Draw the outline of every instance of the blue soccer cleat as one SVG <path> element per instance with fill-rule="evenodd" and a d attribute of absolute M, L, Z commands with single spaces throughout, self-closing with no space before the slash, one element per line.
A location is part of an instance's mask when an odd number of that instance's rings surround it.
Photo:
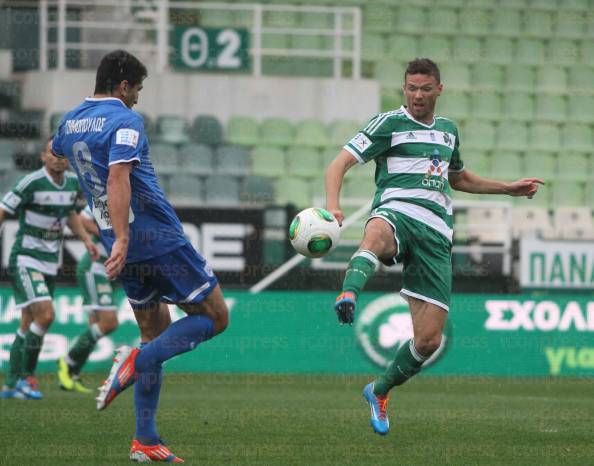
<path fill-rule="evenodd" d="M 99 389 L 99 394 L 97 398 L 97 410 L 103 410 L 113 401 L 113 399 L 127 388 L 134 384 L 135 380 L 135 360 L 139 350 L 128 346 L 123 346 L 116 350 L 116 355 L 113 359 L 114 363 L 107 379 Z"/>
<path fill-rule="evenodd" d="M 347 324 L 352 325 L 354 320 L 355 304 L 355 296 L 353 292 L 347 292 L 342 292 L 336 299 L 334 306 L 335 311 L 337 315 L 340 325 Z"/>
<path fill-rule="evenodd" d="M 19 379 L 15 387 L 19 392 L 25 396 L 25 399 L 35 400 L 39 400 L 43 399 L 43 396 L 39 389 L 37 380 L 34 376 L 30 376 L 23 379 Z"/>
<path fill-rule="evenodd" d="M 24 400 L 27 398 L 26 395 L 21 392 L 14 387 L 11 388 L 5 385 L 0 392 L 0 399 L 17 399 Z"/>
<path fill-rule="evenodd" d="M 374 387 L 373 383 L 370 383 L 364 387 L 363 396 L 370 405 L 371 415 L 370 423 L 374 431 L 380 435 L 386 435 L 389 431 L 389 420 L 387 414 L 387 404 L 389 399 L 389 395 L 383 396 L 375 395 L 373 391 Z"/>

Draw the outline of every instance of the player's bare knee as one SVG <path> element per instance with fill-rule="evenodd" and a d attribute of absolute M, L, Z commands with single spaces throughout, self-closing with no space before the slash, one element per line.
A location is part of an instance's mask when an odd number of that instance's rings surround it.
<path fill-rule="evenodd" d="M 229 320 L 229 314 L 228 309 L 223 299 L 218 305 L 215 311 L 215 315 L 214 324 L 215 334 L 219 334 L 225 331 L 228 326 Z"/>
<path fill-rule="evenodd" d="M 52 307 L 41 310 L 35 314 L 35 322 L 44 329 L 46 330 L 50 327 L 53 322 L 55 318 L 55 313 Z"/>
<path fill-rule="evenodd" d="M 429 335 L 416 337 L 414 342 L 416 350 L 422 355 L 428 357 L 432 355 L 439 347 L 441 343 L 442 334 L 436 334 L 434 335 Z"/>
<path fill-rule="evenodd" d="M 116 330 L 119 324 L 116 312 L 108 311 L 101 311 L 104 313 L 100 317 L 98 324 L 101 331 L 103 335 L 107 335 L 111 333 Z"/>

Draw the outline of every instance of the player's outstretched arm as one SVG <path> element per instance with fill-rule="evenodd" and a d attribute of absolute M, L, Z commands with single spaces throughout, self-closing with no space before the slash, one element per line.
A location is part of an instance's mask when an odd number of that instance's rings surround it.
<path fill-rule="evenodd" d="M 341 211 L 339 197 L 342 184 L 345 175 L 348 170 L 358 162 L 347 150 L 343 149 L 330 164 L 326 170 L 325 178 L 326 198 L 326 209 L 334 215 L 340 226 L 344 219 L 344 215 Z"/>
<path fill-rule="evenodd" d="M 506 194 L 512 196 L 524 196 L 531 198 L 535 195 L 538 190 L 538 185 L 545 185 L 544 180 L 536 178 L 526 178 L 518 180 L 514 182 L 504 182 L 481 177 L 465 169 L 461 172 L 449 173 L 449 182 L 452 189 L 465 192 L 477 194 Z"/>
<path fill-rule="evenodd" d="M 112 247 L 111 254 L 105 264 L 107 275 L 110 280 L 115 279 L 124 268 L 128 250 L 129 240 L 129 214 L 131 199 L 131 192 L 130 175 L 133 168 L 133 162 L 123 162 L 110 165 L 107 183 L 108 210 L 115 237 L 115 241 Z"/>
<path fill-rule="evenodd" d="M 92 260 L 97 260 L 99 257 L 99 253 L 96 247 L 84 226 L 82 224 L 80 215 L 74 211 L 70 213 L 68 218 L 67 223 L 72 232 L 82 240 L 86 248 L 89 253 Z"/>

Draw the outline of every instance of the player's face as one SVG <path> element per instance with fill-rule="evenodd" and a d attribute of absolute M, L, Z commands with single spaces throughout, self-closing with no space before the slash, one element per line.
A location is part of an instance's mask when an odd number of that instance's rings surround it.
<path fill-rule="evenodd" d="M 437 98 L 441 93 L 443 86 L 438 82 L 434 76 L 422 74 L 407 74 L 405 78 L 403 89 L 406 100 L 408 112 L 418 121 L 430 123 L 433 118 L 434 111 Z"/>
<path fill-rule="evenodd" d="M 46 146 L 41 154 L 41 158 L 48 171 L 55 173 L 62 173 L 67 170 L 69 166 L 68 161 L 66 157 L 57 157 L 52 153 L 51 146 L 52 142 L 51 140 L 46 143 Z"/>
<path fill-rule="evenodd" d="M 120 87 L 121 91 L 121 97 L 124 102 L 128 108 L 132 108 L 138 102 L 139 94 L 143 87 L 143 83 L 141 82 L 133 86 L 128 83 L 127 81 L 123 81 Z"/>

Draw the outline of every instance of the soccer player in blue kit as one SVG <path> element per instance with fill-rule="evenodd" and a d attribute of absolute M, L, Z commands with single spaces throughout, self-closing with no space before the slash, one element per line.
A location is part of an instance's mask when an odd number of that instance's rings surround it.
<path fill-rule="evenodd" d="M 119 393 L 135 383 L 136 432 L 132 441 L 130 459 L 137 461 L 184 462 L 164 445 L 156 429 L 156 414 L 162 378 L 162 363 L 179 354 L 192 350 L 199 344 L 224 331 L 228 323 L 228 311 L 218 282 L 210 267 L 185 238 L 179 219 L 158 185 L 157 178 L 149 157 L 149 147 L 141 116 L 132 110 L 147 75 L 146 67 L 134 56 L 123 50 L 117 50 L 105 56 L 98 67 L 94 95 L 64 116 L 53 142 L 52 151 L 59 156 L 66 156 L 76 171 L 87 200 L 100 229 L 100 238 L 110 255 L 105 265 L 109 280 L 119 278 L 133 308 L 141 333 L 141 348 L 122 347 L 118 349 L 112 369 L 97 398 L 97 408 L 101 410 L 108 406 Z M 167 303 L 175 304 L 185 311 L 186 316 L 172 323 Z"/>

